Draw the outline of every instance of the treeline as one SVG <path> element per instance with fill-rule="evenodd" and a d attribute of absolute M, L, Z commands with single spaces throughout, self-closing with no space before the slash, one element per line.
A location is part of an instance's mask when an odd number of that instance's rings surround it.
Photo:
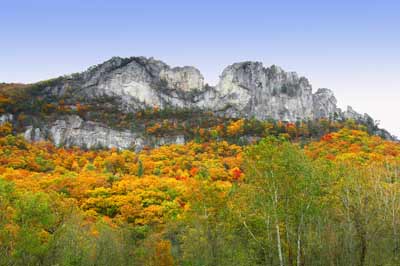
<path fill-rule="evenodd" d="M 11 128 L 3 126 L 0 143 L 0 265 L 132 265 L 155 266 L 181 265 L 185 266 L 264 265 L 312 266 L 317 265 L 355 265 L 359 266 L 400 265 L 400 144 L 383 140 L 366 132 L 345 128 L 305 147 L 288 141 L 285 135 L 279 137 L 269 136 L 255 144 L 243 148 L 223 142 L 192 143 L 166 146 L 138 153 L 114 150 L 94 151 L 56 148 L 48 143 L 29 144 L 19 137 L 9 135 Z M 229 130 L 233 132 L 242 126 L 233 124 Z"/>

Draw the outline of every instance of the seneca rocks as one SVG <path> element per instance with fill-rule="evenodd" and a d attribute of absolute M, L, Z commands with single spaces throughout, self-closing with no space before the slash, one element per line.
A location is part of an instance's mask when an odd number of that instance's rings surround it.
<path fill-rule="evenodd" d="M 330 89 L 318 89 L 314 94 L 308 79 L 300 77 L 294 72 L 286 72 L 277 66 L 265 67 L 259 62 L 243 62 L 232 64 L 224 69 L 217 84 L 213 86 L 205 85 L 204 78 L 198 69 L 189 66 L 172 68 L 163 62 L 152 58 L 138 57 L 124 58 L 114 57 L 99 65 L 91 67 L 84 72 L 62 77 L 55 82 L 45 87 L 42 92 L 54 98 L 63 98 L 93 100 L 109 97 L 115 99 L 121 112 L 130 112 L 140 110 L 147 107 L 157 107 L 161 109 L 166 107 L 183 108 L 195 108 L 212 112 L 218 115 L 229 117 L 255 118 L 262 120 L 271 119 L 287 121 L 307 120 L 338 117 L 345 118 L 362 118 L 363 116 L 355 112 L 350 107 L 346 112 L 342 112 L 337 106 L 337 100 Z M 133 146 L 141 146 L 150 141 L 130 131 L 118 131 L 97 123 L 89 121 L 84 121 L 77 116 L 71 116 L 56 121 L 41 129 L 27 128 L 25 135 L 26 139 L 35 140 L 49 138 L 57 145 L 94 147 L 98 146 L 107 147 L 127 148 Z M 167 143 L 185 142 L 181 135 L 170 139 L 159 140 L 160 144 Z"/>
<path fill-rule="evenodd" d="M 137 110 L 147 107 L 160 107 L 197 108 L 208 110 L 228 116 L 243 117 L 253 117 L 259 119 L 273 119 L 291 121 L 328 117 L 340 111 L 336 106 L 336 100 L 331 91 L 327 89 L 320 89 L 314 95 L 311 86 L 306 78 L 300 77 L 294 72 L 286 72 L 274 65 L 268 68 L 264 67 L 261 62 L 243 62 L 233 64 L 224 69 L 217 86 L 209 86 L 204 83 L 204 78 L 198 69 L 189 66 L 172 68 L 166 64 L 153 58 L 135 57 L 126 59 L 115 57 L 102 64 L 90 68 L 84 72 L 64 77 L 57 83 L 46 88 L 46 92 L 60 98 L 72 93 L 76 97 L 83 97 L 87 99 L 94 99 L 106 96 L 115 97 L 120 101 L 121 111 L 128 111 Z"/>

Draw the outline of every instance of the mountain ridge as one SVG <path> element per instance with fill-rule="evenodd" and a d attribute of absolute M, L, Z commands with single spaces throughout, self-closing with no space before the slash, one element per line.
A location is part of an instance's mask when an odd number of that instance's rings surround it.
<path fill-rule="evenodd" d="M 144 57 L 112 58 L 100 64 L 92 66 L 82 72 L 63 76 L 47 81 L 22 86 L 27 92 L 25 100 L 17 99 L 16 103 L 26 101 L 32 106 L 22 107 L 17 111 L 12 107 L 0 117 L 0 122 L 13 121 L 14 114 L 27 112 L 38 105 L 62 105 L 77 110 L 76 105 L 92 105 L 94 111 L 112 104 L 112 112 L 127 114 L 137 112 L 148 108 L 167 109 L 189 109 L 212 113 L 216 116 L 263 120 L 273 120 L 291 122 L 322 119 L 341 120 L 351 119 L 373 128 L 374 133 L 389 139 L 394 138 L 386 131 L 378 128 L 374 120 L 367 114 L 359 114 L 350 107 L 343 111 L 338 106 L 333 91 L 326 88 L 319 88 L 315 92 L 307 78 L 300 76 L 295 72 L 287 72 L 275 65 L 266 68 L 261 62 L 247 61 L 234 63 L 226 67 L 222 72 L 218 83 L 214 86 L 207 85 L 200 71 L 193 66 L 172 67 L 162 61 Z M 114 131 L 100 124 L 94 125 L 90 117 L 83 120 L 79 117 L 59 117 L 40 125 L 25 123 L 24 137 L 31 140 L 50 139 L 61 145 L 76 145 L 81 146 L 93 137 L 95 141 L 89 141 L 91 147 L 99 143 L 108 147 L 118 147 L 127 148 L 128 144 L 127 139 L 135 139 L 136 146 L 139 138 L 136 131 L 129 135 L 127 130 Z M 114 140 L 124 135 L 122 144 Z M 73 132 L 74 127 L 79 131 Z"/>
<path fill-rule="evenodd" d="M 121 91 L 111 91 L 119 96 L 132 96 L 141 102 L 139 108 L 147 105 L 152 107 L 156 106 L 162 108 L 162 105 L 174 104 L 173 99 L 182 96 L 188 96 L 182 94 L 190 92 L 195 96 L 199 96 L 200 92 L 215 91 L 220 92 L 218 96 L 228 101 L 218 104 L 219 109 L 224 109 L 227 105 L 231 104 L 232 98 L 228 99 L 231 94 L 238 94 L 240 90 L 249 90 L 250 86 L 258 85 L 263 74 L 270 80 L 265 81 L 275 82 L 274 87 L 265 89 L 272 89 L 271 97 L 277 95 L 281 97 L 285 96 L 289 98 L 308 90 L 312 93 L 312 87 L 307 78 L 300 76 L 294 71 L 286 72 L 276 64 L 269 67 L 264 67 L 262 62 L 254 61 L 246 61 L 234 63 L 226 67 L 221 73 L 219 82 L 213 87 L 204 82 L 204 77 L 198 69 L 192 66 L 171 67 L 162 61 L 153 58 L 139 57 L 124 58 L 120 57 L 113 57 L 102 63 L 90 67 L 85 71 L 62 76 L 51 80 L 55 82 L 55 86 L 47 86 L 47 91 L 59 96 L 66 94 L 65 87 L 83 87 L 89 97 L 104 96 L 111 92 L 104 89 L 112 90 L 112 84 L 106 84 L 110 76 L 102 77 L 110 74 L 114 76 L 123 75 L 124 67 L 132 63 L 137 65 L 133 67 L 147 73 L 135 73 L 137 76 L 130 77 L 133 84 L 126 81 L 120 81 Z M 311 95 L 318 96 L 317 103 L 326 103 L 325 110 L 320 105 L 320 110 L 316 110 L 302 113 L 298 116 L 287 114 L 269 113 L 265 112 L 264 116 L 285 121 L 294 121 L 298 119 L 328 117 L 336 112 L 347 118 L 355 118 L 361 116 L 352 109 L 347 113 L 336 106 L 337 101 L 331 89 L 321 88 Z M 150 98 L 145 98 L 139 91 L 144 82 L 166 89 L 169 94 L 170 98 L 157 102 Z M 214 101 L 210 103 L 200 102 L 200 108 L 212 108 Z M 158 78 L 159 83 L 146 79 L 145 74 Z M 244 103 L 237 103 L 236 108 L 244 107 Z M 257 74 L 255 80 L 248 80 L 253 74 Z M 136 87 L 134 91 L 129 91 L 130 87 Z M 248 116 L 255 115 L 250 110 Z M 93 87 L 99 90 L 93 92 Z M 248 70 L 250 75 L 245 76 Z M 126 72 L 132 71 L 130 67 Z M 279 112 L 284 113 L 285 109 Z"/>

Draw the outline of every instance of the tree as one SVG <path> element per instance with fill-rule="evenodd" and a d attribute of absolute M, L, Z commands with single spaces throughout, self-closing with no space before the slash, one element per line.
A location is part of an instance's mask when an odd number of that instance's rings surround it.
<path fill-rule="evenodd" d="M 249 147 L 245 154 L 245 172 L 247 179 L 247 183 L 242 192 L 247 200 L 248 208 L 237 208 L 243 225 L 251 237 L 262 250 L 264 263 L 276 263 L 280 265 L 302 265 L 306 259 L 305 255 L 306 230 L 309 224 L 313 222 L 313 217 L 320 209 L 319 199 L 321 192 L 319 188 L 319 180 L 315 174 L 312 163 L 299 148 L 286 141 L 279 140 L 273 137 L 262 140 L 259 144 Z M 274 241 L 276 248 L 272 247 Z"/>

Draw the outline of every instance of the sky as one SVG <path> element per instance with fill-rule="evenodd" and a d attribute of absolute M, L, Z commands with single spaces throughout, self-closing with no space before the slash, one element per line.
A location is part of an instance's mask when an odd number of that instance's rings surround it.
<path fill-rule="evenodd" d="M 390 0 L 346 0 L 325 1 L 305 0 L 244 1 L 228 0 L 213 1 L 165 0 L 128 1 L 118 0 L 0 0 L 0 82 L 15 82 L 30 83 L 84 70 L 92 65 L 101 63 L 113 56 L 145 56 L 159 59 L 172 66 L 192 65 L 200 70 L 209 84 L 215 84 L 224 67 L 235 62 L 252 60 L 263 62 L 266 67 L 275 64 L 288 71 L 296 71 L 299 75 L 307 77 L 315 90 L 319 88 L 329 88 L 333 90 L 341 108 L 351 105 L 357 112 L 369 114 L 393 134 L 400 136 L 400 1 Z"/>

